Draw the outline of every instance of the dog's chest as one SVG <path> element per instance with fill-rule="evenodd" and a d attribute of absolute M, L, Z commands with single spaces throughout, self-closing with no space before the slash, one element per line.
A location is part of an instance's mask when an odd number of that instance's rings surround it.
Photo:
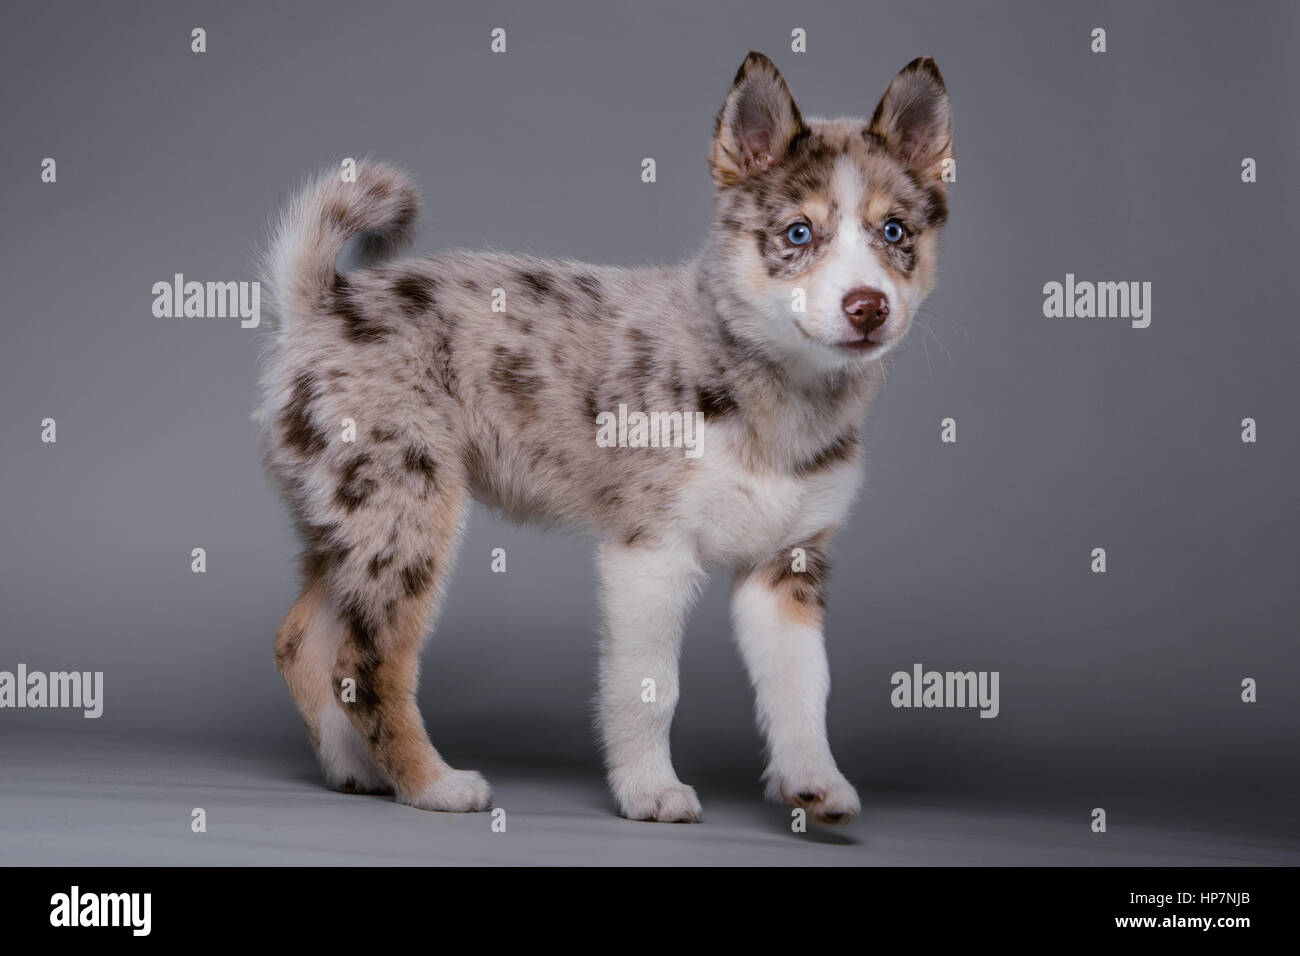
<path fill-rule="evenodd" d="M 682 518 L 688 522 L 701 559 L 707 563 L 734 566 L 765 561 L 783 550 L 808 543 L 818 533 L 839 524 L 846 515 L 860 482 L 860 467 L 848 461 L 808 476 L 745 468 L 737 456 L 722 448 L 715 454 L 704 453 L 692 481 L 685 487 L 682 499 Z"/>

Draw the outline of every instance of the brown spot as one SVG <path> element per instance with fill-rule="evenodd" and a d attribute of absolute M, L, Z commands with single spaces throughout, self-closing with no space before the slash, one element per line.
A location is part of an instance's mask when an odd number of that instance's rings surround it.
<path fill-rule="evenodd" d="M 796 474 L 802 477 L 823 471 L 856 456 L 861 444 L 859 436 L 855 431 L 841 436 L 806 460 L 796 464 L 794 470 Z"/>
<path fill-rule="evenodd" d="M 607 484 L 599 488 L 596 493 L 596 501 L 603 510 L 616 510 L 624 503 L 624 495 L 617 485 Z"/>
<path fill-rule="evenodd" d="M 547 273 L 539 271 L 518 271 L 516 275 L 517 280 L 526 287 L 534 297 L 540 299 L 553 294 L 555 290 L 552 276 Z"/>
<path fill-rule="evenodd" d="M 301 372 L 295 379 L 289 400 L 281 411 L 280 421 L 284 442 L 292 448 L 304 455 L 314 455 L 326 447 L 327 439 L 323 433 L 317 429 L 311 418 L 310 408 L 316 397 L 316 383 L 309 372 Z"/>
<path fill-rule="evenodd" d="M 402 305 L 403 310 L 409 315 L 416 316 L 430 309 L 435 304 L 435 294 L 438 284 L 433 277 L 410 271 L 398 278 L 393 284 L 392 288 Z"/>
<path fill-rule="evenodd" d="M 495 357 L 489 371 L 491 378 L 501 391 L 514 397 L 520 405 L 530 408 L 535 406 L 535 400 L 543 385 L 542 379 L 531 373 L 533 368 L 531 357 L 524 353 L 514 352 L 499 345 L 494 352 Z"/>
<path fill-rule="evenodd" d="M 720 384 L 700 386 L 697 391 L 699 409 L 703 412 L 706 420 L 727 415 L 737 410 L 738 406 L 733 395 L 725 385 Z"/>
<path fill-rule="evenodd" d="M 382 572 L 394 562 L 395 557 L 392 553 L 387 554 L 377 554 L 373 555 L 368 563 L 367 568 L 370 579 L 377 579 Z"/>
<path fill-rule="evenodd" d="M 413 446 L 405 449 L 403 457 L 403 465 L 407 472 L 423 476 L 429 486 L 436 487 L 437 466 L 435 460 L 427 454 L 425 450 Z"/>
<path fill-rule="evenodd" d="M 390 330 L 372 317 L 367 317 L 354 300 L 350 280 L 344 275 L 336 273 L 330 299 L 331 310 L 342 321 L 345 336 L 349 341 L 360 344 L 372 343 L 385 339 L 389 334 Z"/>
<path fill-rule="evenodd" d="M 453 358 L 453 344 L 448 328 L 438 327 L 433 349 L 433 363 L 427 371 L 441 386 L 447 395 L 453 396 L 459 387 L 459 381 Z M 443 326 L 451 316 L 444 316 Z"/>
<path fill-rule="evenodd" d="M 344 707 L 354 707 L 373 718 L 377 718 L 383 699 L 378 679 L 379 662 L 373 652 L 363 652 L 358 654 L 351 674 L 343 670 L 336 676 L 336 683 L 340 686 L 343 679 L 351 676 L 355 683 L 355 702 L 344 703 Z"/>
<path fill-rule="evenodd" d="M 798 585 L 781 591 L 778 615 L 783 619 L 798 626 L 809 627 L 817 626 L 822 621 L 825 605 L 825 595 L 819 591 L 808 587 Z"/>
<path fill-rule="evenodd" d="M 923 208 L 925 219 L 924 228 L 933 228 L 943 225 L 947 220 L 949 216 L 946 191 L 942 186 L 935 186 L 926 190 L 926 200 Z"/>
<path fill-rule="evenodd" d="M 593 304 L 598 308 L 603 306 L 604 289 L 600 281 L 594 276 L 586 274 L 577 274 L 573 276 L 573 283 L 586 295 L 593 300 Z"/>
<path fill-rule="evenodd" d="M 824 586 L 827 570 L 823 558 L 818 549 L 810 546 L 804 548 L 806 565 L 802 571 L 794 570 L 794 557 L 783 558 L 773 563 L 770 567 L 768 579 L 773 588 L 803 587 L 810 596 L 821 593 Z"/>
<path fill-rule="evenodd" d="M 826 590 L 829 567 L 827 548 L 831 533 L 827 529 L 802 546 L 804 551 L 804 570 L 795 570 L 793 549 L 788 550 L 761 568 L 750 569 L 737 575 L 737 584 L 754 573 L 761 574 L 761 581 L 773 591 L 777 599 L 779 617 L 796 626 L 814 627 L 820 625 L 826 604 Z"/>
<path fill-rule="evenodd" d="M 327 225 L 334 229 L 346 232 L 353 232 L 353 221 L 351 204 L 345 199 L 341 198 L 334 198 L 325 206 L 324 215 Z"/>
<path fill-rule="evenodd" d="M 360 475 L 361 470 L 371 462 L 371 455 L 364 453 L 353 458 L 344 469 L 341 482 L 335 492 L 335 501 L 350 513 L 354 511 L 367 500 L 377 487 L 376 483 L 373 479 Z"/>
<path fill-rule="evenodd" d="M 300 530 L 304 546 L 302 565 L 304 575 L 310 582 L 324 577 L 328 572 L 345 560 L 351 551 L 346 545 L 338 543 L 336 537 L 340 527 L 336 524 L 316 524 L 300 521 Z"/>
<path fill-rule="evenodd" d="M 400 576 L 405 594 L 409 597 L 413 597 L 423 594 L 433 582 L 436 569 L 433 557 L 426 556 L 401 569 Z"/>
<path fill-rule="evenodd" d="M 373 650 L 376 644 L 376 635 L 375 630 L 370 621 L 370 617 L 362 603 L 356 597 L 346 601 L 341 610 L 342 617 L 349 630 L 350 636 L 360 650 L 368 652 Z"/>
<path fill-rule="evenodd" d="M 418 205 L 413 196 L 404 196 L 398 209 L 392 221 L 391 232 L 398 234 L 406 234 L 414 224 L 418 214 Z"/>

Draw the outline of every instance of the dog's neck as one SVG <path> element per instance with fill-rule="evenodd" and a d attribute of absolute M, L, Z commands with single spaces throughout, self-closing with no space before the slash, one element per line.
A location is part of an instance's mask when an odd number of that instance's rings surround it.
<path fill-rule="evenodd" d="M 709 364 L 718 376 L 720 388 L 735 401 L 734 414 L 743 422 L 745 451 L 755 464 L 783 470 L 812 457 L 844 435 L 857 432 L 869 406 L 884 381 L 879 361 L 835 368 L 819 367 L 800 357 L 778 355 L 771 347 L 742 337 L 734 329 L 734 317 L 744 313 L 745 304 L 727 295 L 711 277 L 706 260 L 687 265 L 696 301 L 702 350 L 710 353 Z"/>

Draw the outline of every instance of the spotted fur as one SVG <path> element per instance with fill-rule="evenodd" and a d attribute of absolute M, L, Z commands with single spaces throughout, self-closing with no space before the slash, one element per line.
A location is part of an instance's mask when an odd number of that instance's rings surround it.
<path fill-rule="evenodd" d="M 474 498 L 516 519 L 583 527 L 599 537 L 605 617 L 598 710 L 611 788 L 621 813 L 640 819 L 698 820 L 695 792 L 673 774 L 666 740 L 677 689 L 676 658 L 685 612 L 710 567 L 735 568 L 737 638 L 757 692 L 759 718 L 769 745 L 769 793 L 807 807 L 824 822 L 840 822 L 856 811 L 856 795 L 839 774 L 824 738 L 825 662 L 821 639 L 831 528 L 842 523 L 859 483 L 860 421 L 883 379 L 881 359 L 903 336 L 934 280 L 938 231 L 949 213 L 942 166 L 952 155 L 946 91 L 932 60 L 916 60 L 897 76 L 869 121 L 805 119 L 771 60 L 752 53 L 741 66 L 715 124 L 708 162 L 716 187 L 712 225 L 701 254 L 682 266 L 632 269 L 462 250 L 396 262 L 415 225 L 419 195 L 407 175 L 381 163 L 361 163 L 354 182 L 323 174 L 294 196 L 274 234 L 262 277 L 277 319 L 264 366 L 259 420 L 266 466 L 290 507 L 303 544 L 304 592 L 280 629 L 275 652 L 331 783 L 350 792 L 392 788 L 399 800 L 425 809 L 474 810 L 488 807 L 491 793 L 479 774 L 450 768 L 429 742 L 415 704 L 418 653 L 452 567 L 468 504 Z M 598 446 L 595 418 L 619 408 L 703 415 L 703 454 L 693 458 L 676 449 Z M 863 285 L 881 289 L 892 308 L 876 339 L 856 333 L 840 304 L 847 291 Z M 345 274 L 335 265 L 346 243 L 360 236 L 370 264 Z M 797 247 L 787 237 L 791 222 L 807 222 L 813 240 Z M 903 241 L 887 243 L 881 230 L 890 219 L 903 225 Z M 646 676 L 660 688 L 654 708 L 640 699 Z M 792 548 L 805 549 L 806 567 L 788 564 Z"/>

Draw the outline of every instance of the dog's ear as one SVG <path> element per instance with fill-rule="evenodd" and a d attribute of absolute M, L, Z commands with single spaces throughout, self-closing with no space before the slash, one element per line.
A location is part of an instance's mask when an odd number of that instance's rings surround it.
<path fill-rule="evenodd" d="M 713 179 L 721 187 L 733 186 L 752 174 L 780 162 L 793 139 L 805 129 L 801 115 L 791 96 L 784 80 L 772 61 L 761 53 L 751 52 L 739 68 L 731 89 L 717 117 L 709 158 Z"/>
<path fill-rule="evenodd" d="M 869 133 L 875 136 L 922 181 L 942 182 L 943 160 L 952 158 L 951 116 L 945 84 L 933 59 L 924 57 L 913 60 L 895 77 L 876 109 L 869 125 Z"/>

